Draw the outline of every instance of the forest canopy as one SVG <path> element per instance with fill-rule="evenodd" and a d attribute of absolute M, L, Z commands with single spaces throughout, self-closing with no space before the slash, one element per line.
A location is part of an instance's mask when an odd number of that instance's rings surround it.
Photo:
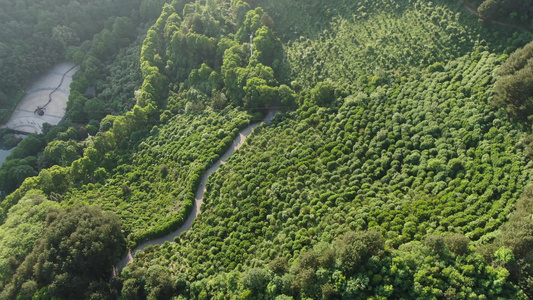
<path fill-rule="evenodd" d="M 526 28 L 526 2 L 491 1 L 511 10 L 525 9 L 507 21 L 501 8 L 489 20 L 502 26 L 487 26 L 461 1 L 392 0 L 266 1 L 216 0 L 174 1 L 143 0 L 131 11 L 115 11 L 111 2 L 86 5 L 109 10 L 109 17 L 86 34 L 62 22 L 51 34 L 65 42 L 63 56 L 80 64 L 80 71 L 74 76 L 65 123 L 25 139 L 0 170 L 1 188 L 8 193 L 0 205 L 0 280 L 0 298 L 173 299 L 409 299 L 474 298 L 525 299 L 533 297 L 532 279 L 531 154 L 529 127 L 532 34 Z M 273 121 L 257 125 L 240 148 L 222 163 L 216 163 L 248 125 L 261 121 L 268 112 Z M 135 253 L 133 261 L 109 280 L 114 265 L 126 252 L 145 242 L 149 246 Z M 179 228 L 197 207 L 201 209 L 189 229 L 171 242 L 154 242 Z M 204 186 L 199 182 L 211 167 L 216 167 Z M 95 97 L 85 94 L 86 87 L 95 87 Z M 471 1 L 482 11 L 486 1 Z"/>
<path fill-rule="evenodd" d="M 528 0 L 486 0 L 482 1 L 478 0 L 473 2 L 479 3 L 478 10 L 481 18 L 490 20 L 494 19 L 512 22 L 522 24 L 530 28 L 532 27 L 531 19 L 533 18 L 533 3 Z"/>
<path fill-rule="evenodd" d="M 14 299 L 16 295 L 23 297 L 34 295 L 38 297 L 68 299 L 78 298 L 81 294 L 84 299 L 95 297 L 109 297 L 109 288 L 106 282 L 113 266 L 123 255 L 126 243 L 122 233 L 120 221 L 113 214 L 102 212 L 99 207 L 76 206 L 63 210 L 49 210 L 46 219 L 47 226 L 42 235 L 36 240 L 32 250 L 18 267 L 10 280 L 8 280 L 0 296 L 4 299 Z"/>
<path fill-rule="evenodd" d="M 0 15 L 0 24 L 2 28 L 0 35 L 0 75 L 3 79 L 0 83 L 0 121 L 5 122 L 20 98 L 22 90 L 34 79 L 53 64 L 62 59 L 71 46 L 77 46 L 81 43 L 92 39 L 93 35 L 101 31 L 106 23 L 112 18 L 120 16 L 139 20 L 139 5 L 143 2 L 156 2 L 145 0 L 124 1 L 94 0 L 80 2 L 76 1 L 61 1 L 53 0 L 39 1 L 1 0 L 0 4 L 2 11 Z"/>
<path fill-rule="evenodd" d="M 501 66 L 497 72 L 498 78 L 495 84 L 494 89 L 495 94 L 494 101 L 495 104 L 506 109 L 511 114 L 531 123 L 531 118 L 533 114 L 533 42 L 531 42 L 514 52 L 509 57 Z"/>

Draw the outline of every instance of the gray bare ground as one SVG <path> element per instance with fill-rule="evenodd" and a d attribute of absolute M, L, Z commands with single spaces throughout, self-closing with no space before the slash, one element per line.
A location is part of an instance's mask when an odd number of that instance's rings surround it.
<path fill-rule="evenodd" d="M 70 91 L 70 84 L 72 81 L 72 75 L 77 71 L 78 67 L 74 67 L 74 64 L 64 62 L 55 66 L 40 78 L 33 83 L 31 87 L 27 89 L 26 94 L 17 106 L 10 119 L 5 125 L 8 128 L 23 132 L 32 133 L 42 133 L 42 124 L 47 123 L 53 125 L 57 125 L 65 115 L 68 98 Z M 36 108 L 46 106 L 45 114 L 41 116 L 35 113 Z M 51 95 L 49 94 L 55 90 L 57 91 Z"/>

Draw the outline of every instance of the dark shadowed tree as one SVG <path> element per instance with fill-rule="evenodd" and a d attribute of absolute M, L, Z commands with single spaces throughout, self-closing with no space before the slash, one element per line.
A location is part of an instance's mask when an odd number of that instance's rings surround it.
<path fill-rule="evenodd" d="M 71 207 L 63 211 L 55 210 L 50 211 L 47 217 L 48 226 L 43 235 L 36 243 L 32 251 L 17 270 L 11 281 L 5 288 L 0 296 L 3 299 L 14 299 L 18 293 L 28 293 L 30 286 L 34 291 L 34 286 L 32 282 L 36 282 L 39 290 L 45 290 L 50 297 L 56 297 L 62 299 L 71 299 L 88 298 L 92 295 L 109 295 L 110 293 L 107 281 L 114 265 L 121 257 L 125 249 L 125 242 L 120 221 L 114 214 L 104 212 L 98 207 L 93 207 L 81 206 Z"/>

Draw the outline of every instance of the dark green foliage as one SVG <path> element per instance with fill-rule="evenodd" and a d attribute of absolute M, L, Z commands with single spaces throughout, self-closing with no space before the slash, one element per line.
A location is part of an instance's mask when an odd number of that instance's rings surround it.
<path fill-rule="evenodd" d="M 15 147 L 19 144 L 22 139 L 22 138 L 19 137 L 12 133 L 2 132 L 2 136 L 0 138 L 0 144 L 3 150 L 4 149 L 11 149 Z"/>
<path fill-rule="evenodd" d="M 82 129 L 49 134 L 66 143 L 49 143 L 48 154 L 58 153 L 65 162 L 30 179 L 1 204 L 4 212 L 33 187 L 68 206 L 80 202 L 96 203 L 120 215 L 131 246 L 176 229 L 189 214 L 201 175 L 230 145 L 240 129 L 256 118 L 227 105 L 257 111 L 279 103 L 294 109 L 278 113 L 272 124 L 257 127 L 247 143 L 214 173 L 207 184 L 202 211 L 192 228 L 173 243 L 147 247 L 121 274 L 115 284 L 125 299 L 164 299 L 174 297 L 204 299 L 345 299 L 482 298 L 523 299 L 531 291 L 527 212 L 501 229 L 507 238 L 499 237 L 497 229 L 506 222 L 529 176 L 520 141 L 523 135 L 504 113 L 488 105 L 493 91 L 493 70 L 506 58 L 502 53 L 519 45 L 528 34 L 517 35 L 504 42 L 461 13 L 460 3 L 415 0 L 385 1 L 263 1 L 267 9 L 255 8 L 255 2 L 209 0 L 192 3 L 177 0 L 163 7 L 140 48 L 130 47 L 132 57 L 140 53 L 139 78 L 129 71 L 122 72 L 117 59 L 114 78 L 130 73 L 137 105 L 123 116 L 105 117 L 93 108 L 120 94 L 110 83 L 93 103 L 80 97 L 71 104 L 82 108 L 102 131 L 79 145 L 83 156 L 70 163 L 73 152 L 56 149 L 60 145 L 76 147 L 63 138 Z M 129 27 L 126 19 L 105 28 L 88 48 L 84 74 L 75 89 L 82 94 L 84 85 L 103 80 L 95 66 L 104 66 L 113 54 L 113 33 Z M 69 279 L 61 276 L 45 288 L 35 278 L 18 283 L 19 295 L 55 295 Z M 485 259 L 471 250 L 495 238 Z M 157 1 L 143 1 L 143 15 L 155 14 Z M 95 280 L 89 289 L 95 296 L 102 292 L 103 281 Z M 249 35 L 254 32 L 254 55 L 250 58 Z M 124 56 L 120 59 L 131 71 L 137 66 Z M 287 41 L 283 46 L 275 36 L 279 34 Z M 48 155 L 42 162 L 55 159 Z"/>
<path fill-rule="evenodd" d="M 110 18 L 105 27 L 100 33 L 95 34 L 91 41 L 86 41 L 79 47 L 74 47 L 78 36 L 69 26 L 59 25 L 53 28 L 55 43 L 64 44 L 63 48 L 68 46 L 67 57 L 80 65 L 80 71 L 75 74 L 67 106 L 67 118 L 61 125 L 54 128 L 43 128 L 45 137 L 33 135 L 25 139 L 13 152 L 11 158 L 28 159 L 39 154 L 47 144 L 54 140 L 70 141 L 70 145 L 76 141 L 87 139 L 88 131 L 84 125 L 89 123 L 95 126 L 108 113 L 124 113 L 133 106 L 135 99 L 133 94 L 135 89 L 141 86 L 139 65 L 140 39 L 134 42 L 138 24 L 128 17 L 124 17 Z M 39 157 L 39 165 L 31 165 L 33 172 L 26 166 L 18 169 L 17 178 L 6 179 L 0 187 L 4 192 L 10 192 L 20 185 L 25 178 L 36 175 L 42 168 L 57 164 L 63 166 L 68 166 L 77 158 L 80 153 L 76 154 L 71 147 L 67 156 L 61 154 L 52 158 L 49 153 L 44 153 L 45 158 Z M 98 85 L 99 98 L 89 99 L 84 94 L 87 87 Z M 100 9 L 110 4 L 96 1 L 87 4 L 88 11 Z M 38 74 L 41 67 L 38 61 L 32 66 Z M 119 54 L 114 64 L 103 65 L 113 58 Z M 40 8 L 38 10 L 49 17 L 48 9 Z M 135 10 L 136 6 L 135 2 L 131 2 L 127 5 Z M 59 14 L 63 13 L 64 7 L 56 7 Z M 101 17 L 109 13 L 118 13 L 114 9 L 107 11 Z M 19 65 L 15 71 L 23 70 L 25 65 Z M 109 83 L 99 84 L 104 78 L 108 79 Z M 93 18 L 92 23 L 100 22 L 98 18 Z M 52 22 L 62 22 L 66 20 L 48 20 Z M 39 53 L 39 58 L 47 53 Z M 78 12 L 84 12 L 80 6 Z M 8 106 L 3 104 L 0 98 L 0 103 L 4 107 Z M 55 62 L 57 58 L 49 57 Z M 27 61 L 38 59 L 33 57 Z M 27 84 L 22 78 L 20 82 Z M 44 3 L 45 6 L 53 5 Z M 119 2 L 112 5 L 120 5 Z"/>
<path fill-rule="evenodd" d="M 468 253 L 469 251 L 469 247 L 470 239 L 467 237 L 461 234 L 453 234 L 449 235 L 445 235 L 444 237 L 444 241 L 446 245 L 447 248 L 456 255 L 463 255 Z"/>
<path fill-rule="evenodd" d="M 326 106 L 331 103 L 335 100 L 335 88 L 331 82 L 319 82 L 310 92 L 310 99 L 313 104 L 320 106 Z"/>
<path fill-rule="evenodd" d="M 269 263 L 269 269 L 273 272 L 279 275 L 281 275 L 287 271 L 288 266 L 288 262 L 286 258 L 284 257 L 277 257 Z"/>
<path fill-rule="evenodd" d="M 191 230 L 180 237 L 180 242 L 142 253 L 123 274 L 126 281 L 155 264 L 169 265 L 176 273 L 184 272 L 190 283 L 189 297 L 215 297 L 228 294 L 243 298 L 275 298 L 283 294 L 296 298 L 360 298 L 466 297 L 473 294 L 516 299 L 524 296 L 507 280 L 509 273 L 502 267 L 492 268 L 478 255 L 471 252 L 469 240 L 478 241 L 489 238 L 506 220 L 528 177 L 518 141 L 523 137 L 502 113 L 490 106 L 488 99 L 492 92 L 492 71 L 500 62 L 498 52 L 478 41 L 476 35 L 487 34 L 480 27 L 463 24 L 458 16 L 445 5 L 434 5 L 424 1 L 411 1 L 411 4 L 373 3 L 361 10 L 359 19 L 336 20 L 325 33 L 310 40 L 298 39 L 286 48 L 296 81 L 292 85 L 297 94 L 287 86 L 278 88 L 278 96 L 298 100 L 302 105 L 298 110 L 280 114 L 271 125 L 257 128 L 247 144 L 210 179 L 200 215 Z M 246 47 L 226 43 L 221 70 L 229 102 L 239 106 L 247 82 Z M 454 36 L 469 36 L 474 50 L 455 46 Z M 367 27 L 370 21 L 380 24 L 381 28 Z M 440 39 L 434 39 L 432 27 L 439 31 Z M 269 72 L 263 72 L 263 79 L 268 82 Z M 363 51 L 359 44 L 373 47 Z"/>
<path fill-rule="evenodd" d="M 39 74 L 64 57 L 65 53 L 71 51 L 71 46 L 78 46 L 81 42 L 91 39 L 94 35 L 104 28 L 104 23 L 117 16 L 123 16 L 115 21 L 115 25 L 110 33 L 128 34 L 120 37 L 102 34 L 98 38 L 100 42 L 99 50 L 104 54 L 109 48 L 121 43 L 123 38 L 127 38 L 135 34 L 133 30 L 129 30 L 131 23 L 127 21 L 130 13 L 138 8 L 141 1 L 120 1 L 98 0 L 85 1 L 81 3 L 50 0 L 37 2 L 11 1 L 0 1 L 2 12 L 0 19 L 0 23 L 3 30 L 0 35 L 1 44 L 0 51 L 0 74 L 3 79 L 0 85 L 0 116 L 2 124 L 8 118 L 18 99 L 21 91 Z"/>
<path fill-rule="evenodd" d="M 44 139 L 40 136 L 35 134 L 31 134 L 20 142 L 17 148 L 13 149 L 10 156 L 6 159 L 20 159 L 25 158 L 29 156 L 35 156 L 44 148 L 45 144 Z"/>
<path fill-rule="evenodd" d="M 13 299 L 20 293 L 36 292 L 42 288 L 51 297 L 70 299 L 82 297 L 87 298 L 96 293 L 109 298 L 109 289 L 106 282 L 114 264 L 120 259 L 125 249 L 125 241 L 118 218 L 110 213 L 103 213 L 98 207 L 76 206 L 62 211 L 54 210 L 49 212 L 46 219 L 47 227 L 41 237 L 36 241 L 32 251 L 17 269 L 11 280 L 5 287 L 0 295 L 2 298 Z"/>
<path fill-rule="evenodd" d="M 439 62 L 437 62 L 431 65 L 427 68 L 428 72 L 432 73 L 435 72 L 443 72 L 445 70 L 444 67 L 443 63 Z"/>
<path fill-rule="evenodd" d="M 532 121 L 530 119 L 533 112 L 533 41 L 522 48 L 511 54 L 507 60 L 502 65 L 498 71 L 499 77 L 496 82 L 494 88 L 495 95 L 494 99 L 494 103 L 498 106 L 505 108 L 508 112 L 524 120 Z"/>
<path fill-rule="evenodd" d="M 337 258 L 343 270 L 343 274 L 352 275 L 358 272 L 358 268 L 365 263 L 370 258 L 374 256 L 378 257 L 383 254 L 384 246 L 384 242 L 380 233 L 376 231 L 371 231 L 367 232 L 348 232 L 338 241 L 336 246 Z"/>
<path fill-rule="evenodd" d="M 245 290 L 250 290 L 256 294 L 264 290 L 269 282 L 270 278 L 268 271 L 264 269 L 260 268 L 252 268 L 246 271 L 243 275 L 242 283 Z"/>
<path fill-rule="evenodd" d="M 533 5 L 531 1 L 525 0 L 485 0 L 478 6 L 478 11 L 481 18 L 488 20 L 501 20 L 516 23 L 520 23 L 530 27 L 530 20 L 533 16 Z"/>

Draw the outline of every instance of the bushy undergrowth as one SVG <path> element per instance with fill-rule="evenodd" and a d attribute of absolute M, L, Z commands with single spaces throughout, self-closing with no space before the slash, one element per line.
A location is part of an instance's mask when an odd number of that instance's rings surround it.
<path fill-rule="evenodd" d="M 225 151 L 240 129 L 253 120 L 241 107 L 255 112 L 280 102 L 284 107 L 269 125 L 258 126 L 251 137 L 209 180 L 201 213 L 190 230 L 173 243 L 146 247 L 113 283 L 124 299 L 211 298 L 273 299 L 432 298 L 500 297 L 518 299 L 530 294 L 529 238 L 529 219 L 512 211 L 531 175 L 525 158 L 522 127 L 509 119 L 505 112 L 492 106 L 494 81 L 501 75 L 496 71 L 510 52 L 532 38 L 527 32 L 502 39 L 497 32 L 487 31 L 456 2 L 415 0 L 391 1 L 265 1 L 265 9 L 249 7 L 255 2 L 208 0 L 189 4 L 176 0 L 164 6 L 160 17 L 148 32 L 141 48 L 140 64 L 143 81 L 133 110 L 122 116 L 104 117 L 98 134 L 84 143 L 83 156 L 69 166 L 47 169 L 25 183 L 1 204 L 4 214 L 29 190 L 37 188 L 66 206 L 81 202 L 99 205 L 119 215 L 131 246 L 176 229 L 190 212 L 198 182 L 205 170 Z M 250 58 L 249 36 L 251 32 L 256 52 Z"/>
<path fill-rule="evenodd" d="M 180 257 L 189 263 L 191 274 L 199 275 L 213 266 L 231 269 L 243 262 L 243 258 L 269 260 L 278 255 L 290 257 L 319 240 L 328 241 L 347 230 L 379 229 L 391 246 L 395 247 L 414 239 L 420 240 L 428 233 L 457 232 L 476 240 L 493 231 L 505 222 L 528 177 L 519 145 L 521 133 L 508 122 L 503 112 L 496 111 L 487 103 L 488 87 L 483 81 L 497 62 L 497 57 L 487 52 L 482 52 L 477 59 L 464 57 L 449 63 L 443 72 L 429 74 L 388 88 L 380 87 L 370 94 L 361 93 L 338 100 L 339 109 L 318 107 L 305 98 L 303 107 L 296 112 L 287 113 L 285 119 L 274 126 L 258 131 L 249 143 L 218 172 L 210 182 L 204 210 L 212 212 L 201 216 L 194 230 L 187 234 L 187 244 L 195 244 L 195 249 L 179 246 Z M 467 92 L 462 82 L 473 82 L 475 88 Z M 189 262 L 188 257 L 199 258 Z"/>
<path fill-rule="evenodd" d="M 493 234 L 507 219 L 530 176 L 522 154 L 520 126 L 513 125 L 505 114 L 491 106 L 493 71 L 505 59 L 474 39 L 475 47 L 465 56 L 442 54 L 443 63 L 421 62 L 400 69 L 413 71 L 390 80 L 349 81 L 357 75 L 337 76 L 319 87 L 300 92 L 300 109 L 279 116 L 271 127 L 258 128 L 247 145 L 231 158 L 210 180 L 202 214 L 180 243 L 147 249 L 123 274 L 131 286 L 142 285 L 133 275 L 156 266 L 168 266 L 177 280 L 190 280 L 187 290 L 173 290 L 177 294 L 214 297 L 225 293 L 233 281 L 240 297 L 274 297 L 283 294 L 304 298 L 310 295 L 301 289 L 279 289 L 269 295 L 272 276 L 263 269 L 268 263 L 280 258 L 292 263 L 321 242 L 329 243 L 349 231 L 377 230 L 393 254 L 398 256 L 413 240 L 424 241 L 432 234 L 455 234 L 480 244 L 490 241 Z M 294 71 L 303 65 L 310 71 L 296 73 L 306 77 L 301 81 L 311 84 L 322 78 L 307 75 L 335 69 L 339 64 L 330 62 L 320 65 L 294 59 L 292 65 Z M 247 276 L 255 272 L 254 267 L 266 272 L 260 287 L 254 290 L 246 285 Z M 327 280 L 314 287 L 313 297 L 328 287 L 338 296 L 350 289 L 349 285 L 326 286 Z M 425 281 L 431 287 L 416 290 L 416 295 L 442 295 L 435 282 Z M 398 47 L 381 43 L 376 50 L 382 56 L 396 56 Z M 392 293 L 400 296 L 410 286 L 407 279 L 391 284 Z M 368 66 L 355 59 L 346 61 L 348 70 L 353 61 L 353 70 L 370 70 L 381 63 Z M 479 256 L 472 255 L 457 265 L 458 270 L 469 264 L 485 264 Z M 363 280 L 366 269 L 362 268 L 349 276 Z M 424 258 L 418 257 L 416 270 L 423 272 Z M 322 94 L 329 95 L 331 104 L 319 100 Z M 445 259 L 436 257 L 439 264 L 445 269 Z M 448 26 L 460 27 L 460 23 L 450 20 Z M 508 276 L 502 268 L 499 281 Z M 413 57 L 425 51 L 415 48 Z M 391 272 L 393 265 L 387 265 L 384 272 Z M 314 43 L 325 49 L 323 40 Z M 310 276 L 316 279 L 319 272 L 315 270 Z M 233 272 L 227 278 L 219 272 Z M 147 294 L 153 287 L 144 285 Z M 454 288 L 449 295 L 461 292 Z M 355 27 L 357 21 L 345 23 Z M 499 295 L 512 298 L 512 293 Z M 397 19 L 387 24 L 399 24 Z M 331 92 L 320 92 L 333 88 Z"/>
<path fill-rule="evenodd" d="M 343 15 L 335 18 L 322 31 L 311 37 L 303 36 L 288 42 L 285 48 L 291 67 L 293 76 L 298 84 L 307 87 L 313 87 L 316 83 L 327 79 L 337 82 L 339 86 L 352 92 L 373 86 L 401 82 L 404 78 L 427 70 L 431 72 L 442 68 L 447 62 L 468 54 L 481 45 L 491 51 L 517 46 L 514 41 L 528 42 L 527 33 L 515 36 L 502 43 L 502 39 L 496 39 L 497 33 L 489 34 L 480 27 L 469 23 L 468 12 L 456 6 L 439 2 L 419 1 L 361 1 L 356 6 L 352 16 Z"/>
<path fill-rule="evenodd" d="M 101 205 L 106 210 L 114 211 L 122 220 L 126 232 L 130 234 L 128 238 L 132 246 L 141 241 L 158 236 L 177 228 L 186 219 L 192 208 L 198 181 L 205 171 L 229 146 L 238 132 L 250 122 L 250 115 L 236 110 L 226 110 L 222 112 L 205 112 L 201 114 L 181 115 L 173 117 L 166 124 L 153 128 L 150 135 L 144 139 L 130 152 L 118 151 L 107 158 L 108 163 L 115 164 L 114 168 L 100 168 L 95 171 L 96 183 L 84 185 L 77 189 L 72 189 L 63 201 L 68 204 L 80 201 Z"/>

